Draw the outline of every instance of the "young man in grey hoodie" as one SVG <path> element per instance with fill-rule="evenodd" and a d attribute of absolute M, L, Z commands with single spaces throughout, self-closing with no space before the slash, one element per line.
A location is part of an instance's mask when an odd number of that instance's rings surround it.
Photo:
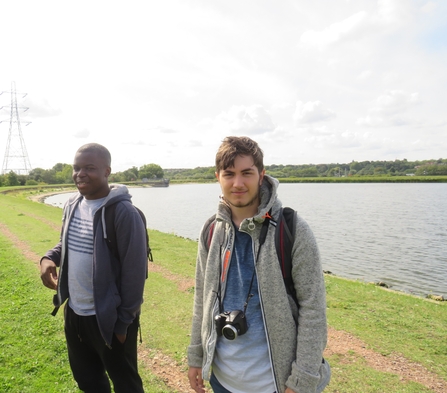
<path fill-rule="evenodd" d="M 198 393 L 205 392 L 204 380 L 209 380 L 213 391 L 217 393 L 275 393 L 320 393 L 330 381 L 330 367 L 323 357 L 327 336 L 325 287 L 321 263 L 315 237 L 306 222 L 297 215 L 295 237 L 292 250 L 292 275 L 298 304 L 287 294 L 275 246 L 275 227 L 270 223 L 278 220 L 282 206 L 277 197 L 278 181 L 265 174 L 262 151 L 256 142 L 247 137 L 226 137 L 216 154 L 216 176 L 221 186 L 222 194 L 217 213 L 206 222 L 200 235 L 196 270 L 196 279 L 191 341 L 188 351 L 189 377 L 191 387 Z M 265 242 L 260 241 L 264 229 Z"/>
<path fill-rule="evenodd" d="M 104 146 L 92 143 L 80 147 L 76 153 L 73 166 L 73 179 L 79 192 L 70 198 L 64 206 L 63 223 L 60 242 L 40 260 L 41 278 L 45 286 L 57 291 L 54 297 L 55 312 L 68 299 L 65 309 L 65 333 L 70 365 L 75 379 L 81 391 L 93 393 L 110 393 L 111 389 L 108 377 L 112 380 L 115 393 L 144 393 L 137 366 L 137 336 L 139 325 L 139 317 L 147 269 L 146 230 L 140 215 L 131 202 L 131 197 L 125 186 L 109 186 L 108 179 L 111 172 L 111 155 Z M 105 215 L 106 209 L 115 203 L 114 223 L 117 255 L 108 247 Z"/>

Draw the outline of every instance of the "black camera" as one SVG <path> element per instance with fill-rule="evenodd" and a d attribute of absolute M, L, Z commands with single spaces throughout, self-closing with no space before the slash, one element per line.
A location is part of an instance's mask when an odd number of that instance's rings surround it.
<path fill-rule="evenodd" d="M 215 316 L 215 321 L 217 333 L 219 336 L 223 336 L 229 340 L 233 340 L 237 337 L 247 332 L 248 328 L 247 320 L 245 315 L 243 311 L 239 310 L 233 311 L 227 311 Z"/>

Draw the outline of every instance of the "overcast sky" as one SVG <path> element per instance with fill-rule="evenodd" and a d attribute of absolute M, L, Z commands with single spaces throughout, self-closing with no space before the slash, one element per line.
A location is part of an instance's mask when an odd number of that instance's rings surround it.
<path fill-rule="evenodd" d="M 215 151 L 226 135 L 247 135 L 258 141 L 265 154 L 265 164 L 347 163 L 352 161 L 401 159 L 416 160 L 447 158 L 447 0 L 248 0 L 70 1 L 1 0 L 0 91 L 10 92 L 14 80 L 19 105 L 30 108 L 19 115 L 31 167 L 49 169 L 59 162 L 71 164 L 77 147 L 89 142 L 103 143 L 112 152 L 112 168 L 114 172 L 154 162 L 164 168 L 190 168 L 214 165 Z M 9 129 L 9 92 L 0 94 L 0 121 L 0 158 L 3 163 Z"/>

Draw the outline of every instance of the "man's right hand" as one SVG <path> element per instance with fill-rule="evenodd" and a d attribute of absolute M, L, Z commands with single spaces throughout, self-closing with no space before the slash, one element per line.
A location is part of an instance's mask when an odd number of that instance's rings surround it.
<path fill-rule="evenodd" d="M 190 382 L 190 386 L 194 389 L 196 393 L 206 393 L 204 383 L 202 377 L 202 370 L 201 368 L 193 367 L 189 367 L 188 376 Z"/>
<path fill-rule="evenodd" d="M 58 279 L 56 265 L 52 260 L 45 258 L 40 262 L 41 279 L 44 285 L 45 286 L 51 289 L 56 290 L 57 288 L 57 281 Z"/>

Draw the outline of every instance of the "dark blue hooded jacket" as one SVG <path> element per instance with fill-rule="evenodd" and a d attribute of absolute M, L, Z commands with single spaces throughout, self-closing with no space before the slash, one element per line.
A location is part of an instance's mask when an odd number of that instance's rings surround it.
<path fill-rule="evenodd" d="M 146 233 L 143 222 L 138 212 L 132 204 L 127 187 L 120 185 L 111 185 L 110 193 L 95 214 L 93 224 L 94 240 L 93 263 L 93 285 L 95 312 L 99 328 L 107 346 L 111 346 L 113 334 L 126 334 L 128 327 L 140 312 L 142 301 L 147 269 Z M 81 194 L 77 193 L 68 200 L 64 207 L 62 228 L 60 242 L 52 249 L 48 251 L 44 257 L 50 259 L 59 267 L 57 291 L 53 301 L 56 307 L 60 307 L 69 297 L 68 282 L 68 272 L 69 264 L 67 248 L 67 235 L 69 223 L 76 207 L 82 198 Z M 115 227 L 119 260 L 112 253 L 107 244 L 107 236 L 105 222 L 105 208 L 116 203 Z"/>

